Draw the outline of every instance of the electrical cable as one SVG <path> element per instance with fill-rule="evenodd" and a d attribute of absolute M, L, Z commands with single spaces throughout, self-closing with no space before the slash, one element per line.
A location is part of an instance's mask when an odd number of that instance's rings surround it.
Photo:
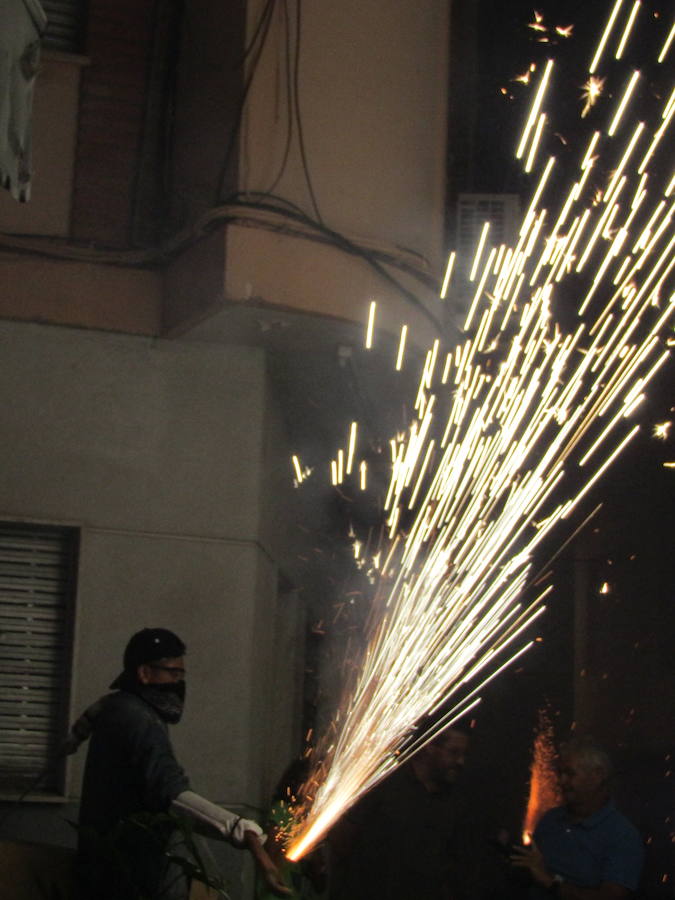
<path fill-rule="evenodd" d="M 415 294 L 403 285 L 392 275 L 387 271 L 377 257 L 377 253 L 365 249 L 338 232 L 331 229 L 322 222 L 313 220 L 303 212 L 289 211 L 284 214 L 290 218 L 299 221 L 319 233 L 328 243 L 332 244 L 345 252 L 363 259 L 386 281 L 405 297 L 409 302 L 423 313 L 431 322 L 440 334 L 444 332 L 440 322 Z M 266 208 L 274 211 L 278 211 L 274 205 L 261 203 L 250 204 L 240 200 L 231 200 L 232 205 L 240 205 L 244 207 L 251 205 L 255 208 Z M 422 281 L 418 271 L 415 275 Z M 434 287 L 438 286 L 433 282 Z"/>
<path fill-rule="evenodd" d="M 245 48 L 243 53 L 239 60 L 235 64 L 233 68 L 237 68 L 242 67 L 251 52 L 257 41 L 265 18 L 271 11 L 271 6 L 272 8 L 277 0 L 267 0 L 265 6 L 249 43 Z"/>
<path fill-rule="evenodd" d="M 227 203 L 236 203 L 240 202 L 240 198 L 247 200 L 252 197 L 257 198 L 263 206 L 265 200 L 270 200 L 279 205 L 278 212 L 282 214 L 288 211 L 291 211 L 301 218 L 309 218 L 304 210 L 295 202 L 279 195 L 275 195 L 269 191 L 243 190 L 234 192 L 224 201 Z M 271 207 L 277 209 L 277 206 Z"/>
<path fill-rule="evenodd" d="M 284 198 L 255 191 L 242 191 L 230 195 L 223 204 L 204 213 L 189 227 L 177 232 L 155 247 L 138 249 L 95 248 L 87 244 L 78 244 L 48 235 L 12 233 L 0 233 L 0 251 L 13 251 L 19 254 L 31 254 L 51 259 L 76 261 L 134 268 L 147 268 L 165 264 L 220 226 L 237 223 L 279 232 L 299 238 L 340 245 L 346 241 L 348 245 L 361 246 L 361 252 L 372 255 L 386 263 L 408 273 L 431 290 L 437 291 L 440 283 L 428 273 L 428 264 L 425 258 L 411 249 L 397 246 L 389 250 L 379 247 L 367 246 L 329 229 L 309 217 L 300 207 Z M 338 243 L 334 238 L 337 234 L 341 238 Z"/>
<path fill-rule="evenodd" d="M 298 135 L 298 142 L 303 170 L 305 175 L 305 179 L 314 211 L 319 222 L 323 222 L 318 206 L 314 190 L 307 160 L 299 97 L 299 77 L 302 23 L 302 0 L 296 0 L 296 29 L 295 56 L 293 74 L 295 116 Z"/>
<path fill-rule="evenodd" d="M 267 193 L 273 193 L 286 170 L 292 144 L 294 120 L 296 127 L 301 165 L 314 213 L 319 222 L 323 221 L 318 205 L 309 167 L 305 141 L 300 102 L 300 68 L 302 33 L 302 0 L 296 0 L 294 46 L 293 62 L 291 67 L 290 13 L 287 0 L 283 0 L 284 31 L 285 35 L 285 58 L 284 62 L 286 87 L 287 107 L 286 138 L 281 163 Z M 246 54 L 250 51 L 256 37 L 260 33 L 264 17 L 268 16 L 264 23 L 264 31 L 251 75 L 253 77 L 266 42 L 271 21 L 272 11 L 269 3 L 264 10 Z M 250 85 L 250 80 L 242 96 L 235 126 L 238 132 Z M 225 169 L 229 168 L 233 145 L 232 136 L 226 152 Z M 222 199 L 223 179 L 221 175 L 218 197 Z"/>
<path fill-rule="evenodd" d="M 350 252 L 357 248 L 360 255 L 371 254 L 409 273 L 433 290 L 438 290 L 439 282 L 429 275 L 423 274 L 420 268 L 405 263 L 398 257 L 380 250 L 371 250 L 320 222 L 311 218 L 301 207 L 285 198 L 259 191 L 240 191 L 227 197 L 227 203 L 234 206 L 240 205 L 246 208 L 268 210 L 288 217 L 304 224 L 308 227 L 325 235 L 331 243 L 339 247 L 342 246 Z M 398 251 L 414 257 L 422 263 L 427 265 L 425 257 L 413 250 L 403 247 L 397 247 Z M 253 203 L 249 198 L 256 198 Z"/>
<path fill-rule="evenodd" d="M 418 265 L 403 259 L 398 253 L 368 248 L 325 225 L 320 214 L 308 164 L 299 99 L 300 58 L 302 22 L 302 0 L 296 2 L 295 29 L 295 56 L 291 66 L 290 14 L 287 0 L 283 0 L 286 41 L 286 80 L 288 103 L 286 143 L 282 160 L 272 186 L 276 187 L 286 169 L 292 141 L 292 123 L 296 122 L 302 167 L 316 217 L 312 218 L 296 204 L 269 191 L 238 191 L 221 200 L 249 91 L 268 39 L 277 0 L 266 0 L 250 41 L 246 47 L 239 66 L 253 53 L 253 58 L 237 108 L 234 124 L 218 179 L 217 189 L 218 203 L 189 226 L 170 236 L 157 247 L 137 250 L 99 249 L 60 242 L 48 236 L 0 234 L 0 249 L 37 255 L 52 259 L 73 260 L 131 267 L 150 267 L 164 264 L 195 243 L 219 225 L 238 222 L 332 245 L 346 253 L 362 258 L 374 271 L 428 318 L 439 333 L 444 333 L 441 323 L 416 295 L 391 274 L 384 266 L 391 266 L 403 271 L 431 290 L 438 291 L 438 282 Z M 253 214 L 262 212 L 283 218 L 280 224 Z M 425 259 L 413 251 L 397 248 L 402 253 L 413 255 L 423 264 Z"/>
<path fill-rule="evenodd" d="M 439 286 L 437 280 L 409 261 L 394 253 L 365 247 L 307 215 L 300 207 L 288 200 L 260 192 L 235 192 L 227 198 L 225 203 L 208 211 L 189 228 L 177 233 L 157 248 L 131 251 L 101 250 L 58 243 L 48 237 L 42 241 L 36 236 L 0 235 L 0 248 L 56 259 L 71 260 L 132 267 L 150 267 L 164 264 L 208 234 L 216 227 L 229 223 L 241 223 L 332 245 L 343 252 L 361 258 L 406 299 L 429 319 L 439 333 L 444 333 L 441 323 L 413 292 L 398 281 L 384 266 L 392 266 L 406 273 L 430 290 L 438 291 Z M 269 218 L 270 214 L 281 219 L 277 224 Z M 264 212 L 268 218 L 255 217 L 257 212 Z M 417 259 L 423 260 L 418 254 L 414 254 Z"/>
<path fill-rule="evenodd" d="M 217 204 L 221 202 L 230 165 L 237 138 L 239 134 L 244 110 L 248 96 L 261 56 L 266 44 L 275 6 L 277 0 L 267 0 L 255 32 L 261 34 L 257 51 L 252 61 L 248 76 L 244 81 L 244 87 L 237 107 L 231 132 L 217 181 L 215 200 Z"/>
<path fill-rule="evenodd" d="M 286 140 L 281 163 L 278 172 L 267 193 L 273 194 L 286 169 L 292 143 L 293 127 L 293 85 L 291 74 L 290 20 L 288 6 L 288 0 L 282 0 L 282 4 L 284 19 L 285 45 L 285 73 L 287 106 L 286 125 Z"/>
<path fill-rule="evenodd" d="M 0 250 L 30 253 L 48 258 L 133 267 L 150 267 L 166 263 L 220 225 L 239 222 L 308 239 L 323 240 L 340 246 L 359 247 L 363 254 L 372 254 L 384 262 L 407 272 L 433 291 L 439 288 L 439 281 L 423 270 L 429 265 L 424 257 L 412 249 L 398 246 L 390 251 L 363 245 L 315 221 L 293 202 L 281 197 L 257 191 L 241 191 L 230 194 L 223 204 L 206 211 L 188 228 L 183 229 L 153 248 L 123 250 L 118 248 L 95 248 L 87 244 L 78 244 L 48 235 L 12 233 L 0 233 Z M 320 238 L 297 228 L 289 227 L 255 215 L 256 210 L 302 225 L 313 233 L 318 230 Z"/>

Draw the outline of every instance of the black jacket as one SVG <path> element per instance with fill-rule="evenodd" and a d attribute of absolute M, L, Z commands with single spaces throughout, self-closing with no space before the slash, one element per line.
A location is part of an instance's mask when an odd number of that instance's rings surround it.
<path fill-rule="evenodd" d="M 183 791 L 189 789 L 189 780 L 174 756 L 166 724 L 151 705 L 136 695 L 122 690 L 107 698 L 95 720 L 89 746 L 84 776 L 79 821 L 78 860 L 83 899 L 124 900 L 180 896 L 180 890 L 166 890 L 168 864 L 165 850 L 173 832 L 172 822 L 150 815 L 168 812 L 172 801 Z"/>

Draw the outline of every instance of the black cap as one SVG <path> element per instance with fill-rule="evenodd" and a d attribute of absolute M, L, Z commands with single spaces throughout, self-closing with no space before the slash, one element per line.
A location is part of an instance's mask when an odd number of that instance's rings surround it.
<path fill-rule="evenodd" d="M 146 628 L 132 635 L 125 649 L 123 658 L 124 670 L 113 682 L 110 686 L 111 689 L 116 689 L 122 686 L 126 676 L 135 675 L 136 668 L 145 663 L 150 663 L 163 658 L 176 658 L 184 655 L 186 647 L 182 640 L 174 633 L 167 629 L 161 628 Z"/>

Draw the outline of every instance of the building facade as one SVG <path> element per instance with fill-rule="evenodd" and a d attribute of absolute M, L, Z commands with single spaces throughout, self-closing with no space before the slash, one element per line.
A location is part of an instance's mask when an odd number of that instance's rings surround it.
<path fill-rule="evenodd" d="M 370 301 L 378 302 L 378 335 L 372 372 L 387 364 L 401 324 L 409 324 L 413 349 L 439 333 L 445 191 L 447 108 L 448 3 L 435 0 L 287 3 L 264 0 L 91 0 L 45 4 L 50 21 L 32 97 L 32 176 L 28 203 L 0 193 L 0 370 L 2 431 L 0 509 L 8 585 L 2 628 L 8 668 L 2 838 L 72 845 L 84 753 L 60 765 L 53 755 L 69 721 L 109 688 L 128 636 L 140 627 L 162 625 L 176 630 L 188 643 L 189 686 L 187 715 L 175 733 L 176 749 L 197 791 L 247 815 L 260 816 L 277 777 L 302 743 L 308 593 L 322 589 L 303 575 L 302 563 L 313 543 L 311 513 L 300 510 L 292 482 L 291 453 L 328 453 L 356 378 L 367 401 L 382 388 L 382 375 L 353 371 L 351 349 L 361 338 Z M 236 889 L 240 861 L 227 857 Z M 27 802 L 11 803 L 27 790 Z"/>

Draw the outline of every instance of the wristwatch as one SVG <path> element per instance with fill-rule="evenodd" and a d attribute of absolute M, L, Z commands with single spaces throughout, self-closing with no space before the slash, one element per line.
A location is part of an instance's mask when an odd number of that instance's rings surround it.
<path fill-rule="evenodd" d="M 549 894 L 554 897 L 560 897 L 560 888 L 564 881 L 564 877 L 557 873 L 552 874 L 552 882 L 548 889 Z"/>

